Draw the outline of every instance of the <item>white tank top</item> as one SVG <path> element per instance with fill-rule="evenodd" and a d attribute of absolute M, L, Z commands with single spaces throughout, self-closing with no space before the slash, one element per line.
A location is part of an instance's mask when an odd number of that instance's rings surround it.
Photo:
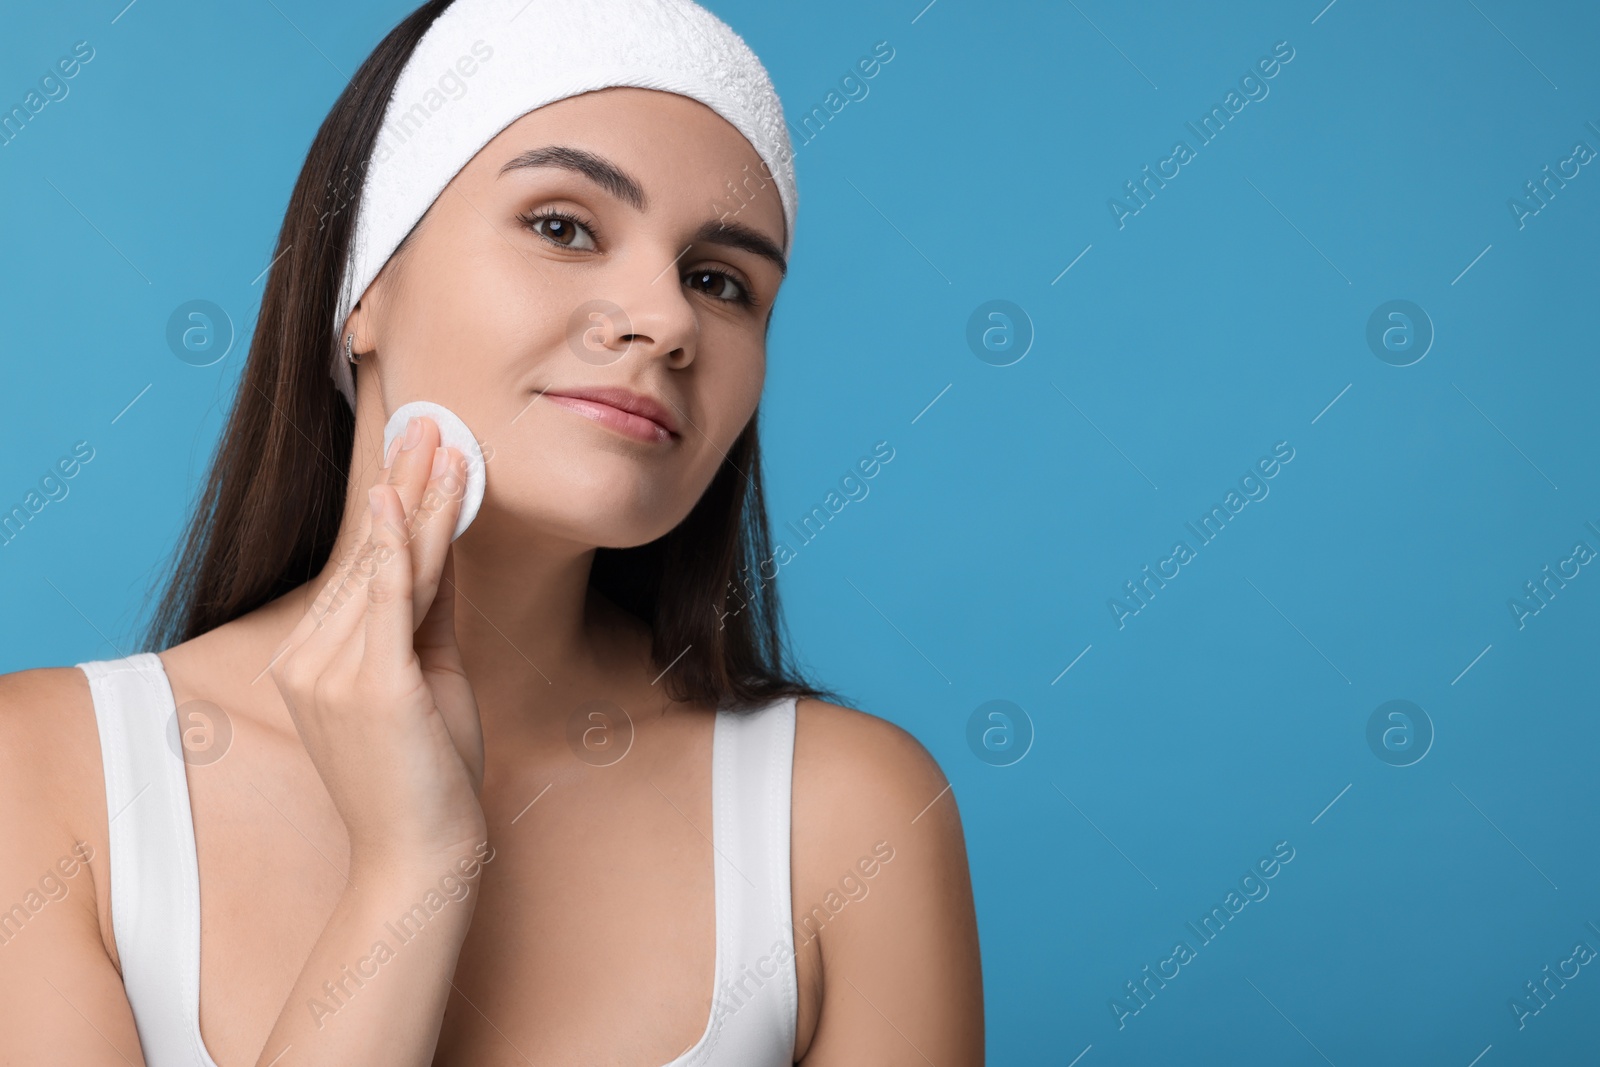
<path fill-rule="evenodd" d="M 90 681 L 102 755 L 109 823 L 110 904 L 123 981 L 148 1067 L 217 1067 L 203 1044 L 199 1023 L 200 900 L 192 817 L 174 698 L 159 655 L 141 652 L 126 658 L 78 663 Z M 753 710 L 717 710 L 713 735 L 712 779 L 716 953 L 711 1016 L 698 1042 L 664 1067 L 791 1067 L 798 1007 L 793 941 L 790 881 L 790 814 L 795 697 L 784 697 Z"/>

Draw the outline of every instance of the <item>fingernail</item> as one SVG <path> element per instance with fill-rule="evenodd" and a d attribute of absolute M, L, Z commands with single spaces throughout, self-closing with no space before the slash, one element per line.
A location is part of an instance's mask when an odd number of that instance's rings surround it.
<path fill-rule="evenodd" d="M 369 488 L 368 494 L 369 500 L 369 509 L 374 521 L 380 516 L 382 509 L 381 497 L 376 486 Z"/>
<path fill-rule="evenodd" d="M 436 479 L 442 475 L 448 465 L 448 450 L 444 445 L 436 448 L 429 478 Z"/>
<path fill-rule="evenodd" d="M 384 469 L 388 469 L 392 464 L 396 455 L 402 444 L 402 439 L 397 437 L 391 443 L 382 465 Z"/>
<path fill-rule="evenodd" d="M 419 417 L 413 417 L 408 420 L 402 446 L 402 451 L 411 449 L 417 445 L 421 439 L 422 429 Z"/>

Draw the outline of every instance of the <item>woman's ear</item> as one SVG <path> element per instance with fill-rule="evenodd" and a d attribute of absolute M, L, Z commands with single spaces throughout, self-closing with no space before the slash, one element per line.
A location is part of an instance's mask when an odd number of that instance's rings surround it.
<path fill-rule="evenodd" d="M 351 310 L 339 339 L 342 348 L 346 335 L 354 334 L 353 350 L 357 356 L 375 350 L 378 346 L 378 321 L 387 298 L 387 290 L 391 282 L 396 257 L 392 256 L 357 299 Z"/>
<path fill-rule="evenodd" d="M 371 317 L 367 312 L 364 305 L 371 304 L 365 295 L 352 309 L 339 336 L 340 353 L 346 352 L 346 339 L 354 335 L 349 349 L 358 363 L 364 354 L 372 350 L 375 346 L 373 342 Z"/>

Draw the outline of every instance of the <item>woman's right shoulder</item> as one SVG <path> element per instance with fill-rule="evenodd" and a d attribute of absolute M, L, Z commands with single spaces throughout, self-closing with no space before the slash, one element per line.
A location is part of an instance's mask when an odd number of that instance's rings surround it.
<path fill-rule="evenodd" d="M 6 850 L 15 858 L 20 852 L 57 854 L 85 840 L 98 849 L 107 836 L 104 777 L 94 704 L 88 676 L 78 667 L 42 667 L 0 674 L 0 816 L 18 848 Z"/>
<path fill-rule="evenodd" d="M 28 668 L 0 674 L 0 715 L 4 716 L 0 729 L 14 729 L 23 727 L 29 711 L 38 709 L 40 700 L 59 702 L 63 700 L 78 703 L 80 710 L 93 712 L 88 676 L 78 667 L 57 667 Z"/>
<path fill-rule="evenodd" d="M 86 741 L 98 765 L 98 734 L 89 677 L 76 666 L 31 668 L 0 674 L 0 759 L 6 760 L 7 770 L 26 776 L 39 784 L 81 763 Z"/>

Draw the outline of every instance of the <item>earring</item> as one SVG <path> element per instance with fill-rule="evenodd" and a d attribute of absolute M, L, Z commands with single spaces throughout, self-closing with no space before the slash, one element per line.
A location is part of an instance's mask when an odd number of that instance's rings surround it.
<path fill-rule="evenodd" d="M 345 346 L 345 357 L 348 363 L 352 365 L 359 365 L 359 358 L 353 354 L 353 333 L 347 334 Z"/>

